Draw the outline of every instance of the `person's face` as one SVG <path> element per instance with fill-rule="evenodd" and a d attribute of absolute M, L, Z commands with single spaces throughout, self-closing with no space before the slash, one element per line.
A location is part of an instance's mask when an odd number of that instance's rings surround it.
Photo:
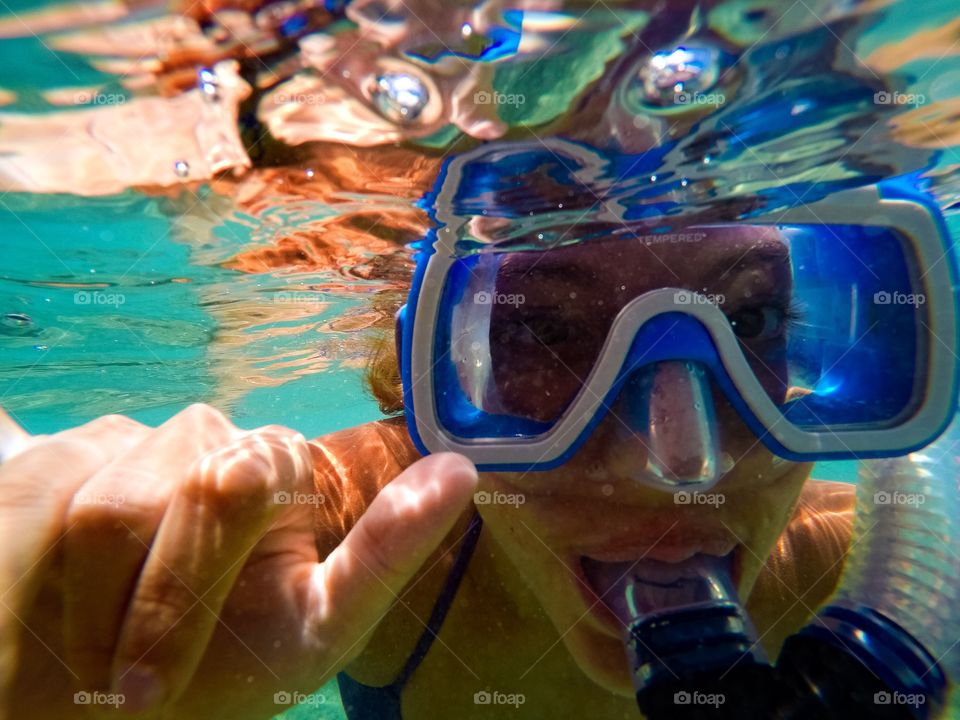
<path fill-rule="evenodd" d="M 583 556 L 603 561 L 651 559 L 677 563 L 698 551 L 719 556 L 734 552 L 734 581 L 745 602 L 764 562 L 786 524 L 811 465 L 784 462 L 765 449 L 720 392 L 715 389 L 716 428 L 726 474 L 711 492 L 723 498 L 722 504 L 678 504 L 669 488 L 659 490 L 635 479 L 646 465 L 646 444 L 626 427 L 617 401 L 577 453 L 555 470 L 525 473 L 486 473 L 481 478 L 485 490 L 524 495 L 524 504 L 487 504 L 479 507 L 487 526 L 520 571 L 582 670 L 602 686 L 627 696 L 633 692 L 621 639 L 622 625 L 598 599 L 580 566 Z M 498 274 L 497 293 L 523 293 L 524 303 L 495 305 L 491 318 L 491 351 L 498 410 L 545 421 L 556 419 L 579 389 L 595 361 L 614 316 L 627 302 L 647 291 L 663 287 L 685 288 L 717 297 L 761 383 L 774 402 L 783 402 L 788 390 L 784 358 L 791 290 L 788 249 L 776 231 L 758 228 L 707 228 L 688 229 L 683 237 L 703 237 L 698 241 L 649 243 L 644 239 L 619 239 L 539 253 L 519 253 L 503 261 Z M 666 396 L 661 431 L 682 434 L 689 408 L 671 408 Z"/>

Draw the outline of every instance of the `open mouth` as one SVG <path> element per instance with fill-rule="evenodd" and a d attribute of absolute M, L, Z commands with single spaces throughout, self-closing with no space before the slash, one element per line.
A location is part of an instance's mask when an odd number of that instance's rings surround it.
<path fill-rule="evenodd" d="M 672 562 L 644 558 L 633 560 L 605 562 L 586 556 L 579 557 L 583 593 L 595 617 L 600 620 L 605 631 L 619 638 L 628 624 L 639 617 L 726 599 L 736 600 L 740 572 L 738 546 L 726 555 L 720 556 L 697 552 L 683 560 Z"/>

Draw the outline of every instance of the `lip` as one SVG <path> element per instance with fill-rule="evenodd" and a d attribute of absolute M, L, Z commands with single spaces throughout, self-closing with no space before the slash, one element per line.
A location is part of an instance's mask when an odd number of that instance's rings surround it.
<path fill-rule="evenodd" d="M 588 579 L 583 567 L 582 560 L 586 557 L 604 562 L 619 562 L 637 559 L 652 559 L 664 562 L 679 562 L 700 553 L 721 557 L 731 554 L 731 579 L 738 592 L 740 586 L 742 549 L 739 543 L 728 543 L 726 551 L 712 552 L 709 547 L 689 543 L 684 546 L 661 548 L 656 553 L 648 546 L 632 554 L 626 549 L 576 556 L 570 565 L 574 567 L 581 595 L 586 605 L 586 616 L 594 628 L 618 640 L 623 638 L 624 625 L 598 594 Z"/>

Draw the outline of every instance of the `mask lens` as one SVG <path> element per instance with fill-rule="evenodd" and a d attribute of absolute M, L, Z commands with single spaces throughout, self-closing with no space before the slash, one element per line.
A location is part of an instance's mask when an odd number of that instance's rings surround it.
<path fill-rule="evenodd" d="M 761 388 L 789 421 L 805 429 L 893 423 L 911 411 L 917 393 L 914 381 L 926 350 L 921 332 L 926 307 L 908 245 L 892 230 L 855 226 L 765 226 L 730 224 L 693 227 L 677 233 L 594 240 L 554 249 L 483 253 L 459 259 L 449 271 L 443 293 L 435 351 L 438 410 L 445 425 L 464 437 L 537 435 L 551 428 L 576 401 L 606 348 L 616 318 L 626 305 L 652 291 L 670 288 L 696 293 L 676 293 L 674 312 L 689 312 L 691 302 L 714 305 Z M 720 370 L 718 356 L 688 358 L 668 339 L 632 348 L 621 369 L 621 379 L 645 363 L 669 359 L 694 359 Z"/>

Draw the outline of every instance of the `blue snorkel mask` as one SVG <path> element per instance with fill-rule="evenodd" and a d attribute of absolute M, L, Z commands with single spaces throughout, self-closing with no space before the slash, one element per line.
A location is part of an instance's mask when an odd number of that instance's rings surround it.
<path fill-rule="evenodd" d="M 488 145 L 449 161 L 435 199 L 437 229 L 420 250 L 410 299 L 397 318 L 406 414 L 411 435 L 421 452 L 454 451 L 464 454 L 485 471 L 532 471 L 553 468 L 570 458 L 604 417 L 612 413 L 621 429 L 638 438 L 647 458 L 636 479 L 658 486 L 708 489 L 722 474 L 712 408 L 715 386 L 769 451 L 792 461 L 899 456 L 927 445 L 942 432 L 956 409 L 957 343 L 956 271 L 943 218 L 926 196 L 897 183 L 844 190 L 810 204 L 739 221 L 665 225 L 663 218 L 642 218 L 583 227 L 589 238 L 569 245 L 570 231 L 539 242 L 482 242 L 483 227 L 498 224 L 478 203 L 503 190 L 521 198 L 538 193 L 519 181 L 549 154 L 573 175 L 589 176 L 597 157 L 577 144 L 551 139 L 493 152 Z M 691 408 L 682 441 L 666 436 L 669 416 Z"/>

